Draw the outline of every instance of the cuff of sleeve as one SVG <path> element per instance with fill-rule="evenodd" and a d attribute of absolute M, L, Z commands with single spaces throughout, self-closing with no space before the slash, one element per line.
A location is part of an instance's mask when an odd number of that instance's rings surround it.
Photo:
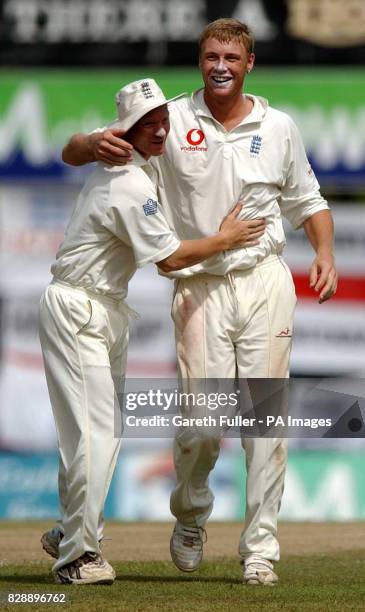
<path fill-rule="evenodd" d="M 159 251 L 148 257 L 136 261 L 137 268 L 140 268 L 150 263 L 155 263 L 161 261 L 166 258 L 177 250 L 180 246 L 181 242 L 175 238 L 174 238 L 167 247 Z"/>
<path fill-rule="evenodd" d="M 305 210 L 300 212 L 302 213 L 296 217 L 292 222 L 292 227 L 296 230 L 300 229 L 305 221 L 309 218 L 313 216 L 314 214 L 323 210 L 330 210 L 329 206 L 324 202 L 323 203 L 314 205 L 305 209 Z"/>

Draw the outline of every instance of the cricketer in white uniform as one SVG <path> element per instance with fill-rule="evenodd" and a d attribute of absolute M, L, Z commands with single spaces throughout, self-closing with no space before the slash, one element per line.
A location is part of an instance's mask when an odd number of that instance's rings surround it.
<path fill-rule="evenodd" d="M 295 126 L 287 115 L 269 107 L 266 100 L 252 95 L 253 109 L 245 119 L 228 132 L 216 121 L 204 101 L 204 91 L 170 104 L 171 130 L 165 156 L 153 161 L 159 170 L 159 193 L 164 212 L 179 236 L 197 238 L 208 234 L 230 205 L 237 200 L 243 201 L 242 218 L 265 217 L 266 230 L 257 246 L 217 255 L 198 265 L 170 274 L 178 282 L 171 312 L 175 325 L 178 370 L 186 392 L 196 389 L 195 379 L 250 378 L 288 378 L 296 294 L 291 274 L 282 257 L 285 241 L 282 220 L 284 215 L 296 229 L 312 214 L 329 208 L 320 194 L 317 181 L 310 169 L 301 139 Z M 244 438 L 242 442 L 245 451 L 247 470 L 247 485 L 245 527 L 240 540 L 239 551 L 244 560 L 256 555 L 270 561 L 279 559 L 279 546 L 277 538 L 277 519 L 284 483 L 287 449 L 286 440 L 271 438 L 264 439 Z M 220 439 L 214 436 L 208 441 L 200 436 L 192 438 L 185 429 L 175 440 L 174 450 L 177 484 L 171 498 L 171 510 L 180 525 L 203 528 L 212 510 L 214 497 L 208 485 L 208 476 L 219 455 Z M 179 202 L 176 208 L 168 205 L 169 201 Z M 177 552 L 175 560 L 182 565 Z"/>
<path fill-rule="evenodd" d="M 310 271 L 311 286 L 320 293 L 320 303 L 335 293 L 337 278 L 332 255 L 332 219 L 310 166 L 298 130 L 288 115 L 270 107 L 265 99 L 250 94 L 242 95 L 243 79 L 254 65 L 253 42 L 250 30 L 237 20 L 222 19 L 207 25 L 200 38 L 200 62 L 205 88 L 170 104 L 171 134 L 164 156 L 152 161 L 159 174 L 158 189 L 164 213 L 181 238 L 205 237 L 238 199 L 243 202 L 241 218 L 265 217 L 266 230 L 258 245 L 228 253 L 223 252 L 198 265 L 170 274 L 177 281 L 172 313 L 175 324 L 178 370 L 185 389 L 189 389 L 196 379 L 247 378 L 288 378 L 296 295 L 291 273 L 282 258 L 285 241 L 282 220 L 284 215 L 296 229 L 303 226 L 317 254 Z M 279 544 L 277 538 L 277 518 L 283 490 L 287 451 L 285 439 L 242 439 L 246 455 L 247 479 L 245 528 L 241 535 L 239 551 L 244 561 L 244 582 L 248 584 L 274 584 L 278 581 L 271 562 L 279 559 Z M 177 484 L 171 498 L 171 510 L 177 521 L 171 541 L 172 558 L 179 569 L 194 571 L 202 560 L 203 528 L 211 512 L 214 498 L 208 484 L 208 476 L 219 454 L 219 436 L 208 438 L 185 434 L 177 436 L 174 447 Z M 91 158 L 123 164 L 131 153 L 117 131 L 107 130 L 100 135 L 75 135 L 64 149 L 64 160 L 72 164 L 77 160 L 89 161 L 86 151 L 93 150 Z"/>
<path fill-rule="evenodd" d="M 58 434 L 60 457 L 59 489 L 62 514 L 61 528 L 46 533 L 42 538 L 44 549 L 57 559 L 54 569 L 56 581 L 74 583 L 112 583 L 115 576 L 114 570 L 100 555 L 99 541 L 102 536 L 102 516 L 104 504 L 120 446 L 119 427 L 120 412 L 117 393 L 122 391 L 127 355 L 129 309 L 125 302 L 129 280 L 138 268 L 152 262 L 166 269 L 188 265 L 221 250 L 242 244 L 242 230 L 248 225 L 236 219 L 237 210 L 222 223 L 221 230 L 212 237 L 201 241 L 180 242 L 173 233 L 160 210 L 155 186 L 150 177 L 154 172 L 148 161 L 150 155 L 162 154 L 169 129 L 169 115 L 165 97 L 152 79 L 131 83 L 118 92 L 117 99 L 122 128 L 129 131 L 130 138 L 137 150 L 132 163 L 125 168 L 97 165 L 81 192 L 52 268 L 53 280 L 41 299 L 39 329 L 48 386 Z"/>

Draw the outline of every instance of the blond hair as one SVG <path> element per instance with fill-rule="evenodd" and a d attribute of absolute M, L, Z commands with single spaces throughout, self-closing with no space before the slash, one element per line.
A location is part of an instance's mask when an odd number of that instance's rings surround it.
<path fill-rule="evenodd" d="M 199 56 L 201 55 L 202 47 L 207 39 L 213 38 L 222 43 L 225 43 L 233 41 L 240 43 L 244 46 L 248 54 L 252 53 L 254 49 L 254 40 L 253 35 L 249 27 L 245 24 L 236 19 L 228 18 L 220 18 L 208 24 L 203 30 L 199 39 Z"/>

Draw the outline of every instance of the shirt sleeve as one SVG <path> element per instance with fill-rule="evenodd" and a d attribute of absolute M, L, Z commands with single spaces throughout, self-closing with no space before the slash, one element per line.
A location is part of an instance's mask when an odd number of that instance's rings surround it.
<path fill-rule="evenodd" d="M 111 183 L 110 200 L 105 219 L 103 225 L 117 237 L 132 248 L 137 267 L 142 267 L 147 264 L 161 261 L 178 249 L 180 243 L 169 226 L 162 212 L 158 201 L 155 187 L 143 170 L 134 168 L 130 175 L 116 178 Z"/>
<path fill-rule="evenodd" d="M 302 139 L 297 127 L 290 117 L 287 117 L 288 121 L 288 129 L 286 135 L 286 145 L 284 181 L 281 191 L 280 207 L 283 215 L 288 219 L 294 229 L 300 228 L 305 220 L 317 212 L 330 209 L 327 203 L 320 193 L 320 188 L 317 180 L 307 158 Z"/>
<path fill-rule="evenodd" d="M 114 120 L 108 124 L 103 126 L 104 127 L 98 127 L 92 130 L 89 134 L 99 133 L 103 132 L 108 129 L 113 129 L 118 123 L 118 119 L 116 119 Z"/>

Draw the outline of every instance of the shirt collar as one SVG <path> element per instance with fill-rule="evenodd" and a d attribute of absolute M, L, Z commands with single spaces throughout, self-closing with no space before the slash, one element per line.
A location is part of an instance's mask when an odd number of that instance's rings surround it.
<path fill-rule="evenodd" d="M 244 118 L 243 121 L 238 124 L 235 129 L 239 126 L 246 124 L 254 123 L 262 121 L 266 113 L 268 105 L 268 101 L 264 98 L 250 94 L 244 94 L 253 101 L 254 105 L 249 115 Z M 191 97 L 192 103 L 196 113 L 198 116 L 207 117 L 217 121 L 213 116 L 204 99 L 204 87 L 192 93 Z"/>
<path fill-rule="evenodd" d="M 150 164 L 150 157 L 147 161 L 135 148 L 133 151 L 133 159 L 131 163 L 130 161 L 131 164 L 137 167 L 149 166 Z"/>
<path fill-rule="evenodd" d="M 129 166 L 141 167 L 148 167 L 152 168 L 149 160 L 144 159 L 142 155 L 138 151 L 134 149 L 133 152 L 133 157 L 132 161 L 128 162 L 127 166 L 107 166 L 100 162 L 98 163 L 105 167 L 106 172 L 114 173 L 118 173 L 122 172 L 125 168 Z"/>

